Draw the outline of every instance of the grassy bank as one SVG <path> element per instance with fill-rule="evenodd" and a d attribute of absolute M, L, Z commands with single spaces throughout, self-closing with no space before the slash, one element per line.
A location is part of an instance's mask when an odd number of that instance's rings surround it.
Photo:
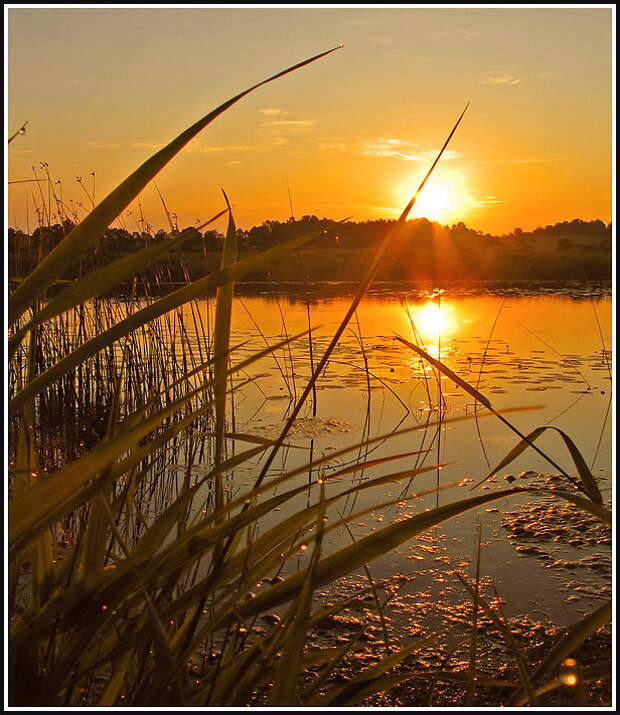
<path fill-rule="evenodd" d="M 576 248 L 558 252 L 554 250 L 533 252 L 522 248 L 489 248 L 482 251 L 474 252 L 451 259 L 447 255 L 438 257 L 426 251 L 407 252 L 395 258 L 387 257 L 376 278 L 383 281 L 419 281 L 423 282 L 476 281 L 516 281 L 611 280 L 611 252 Z M 359 280 L 373 254 L 373 250 L 345 249 L 332 249 L 328 252 L 316 250 L 299 250 L 293 256 L 273 262 L 269 267 L 250 274 L 246 280 L 281 282 L 290 281 L 292 276 L 310 282 Z M 204 269 L 204 255 L 185 253 L 183 257 L 191 276 L 199 277 Z M 209 266 L 217 262 L 217 255 L 208 254 Z"/>

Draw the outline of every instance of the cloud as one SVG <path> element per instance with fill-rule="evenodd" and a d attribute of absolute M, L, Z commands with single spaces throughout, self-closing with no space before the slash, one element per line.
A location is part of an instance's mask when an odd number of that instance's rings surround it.
<path fill-rule="evenodd" d="M 500 76 L 489 77 L 481 82 L 485 84 L 498 85 L 515 85 L 520 83 L 521 79 L 513 77 L 512 75 L 498 75 Z"/>
<path fill-rule="evenodd" d="M 290 113 L 279 108 L 262 108 L 257 111 L 262 114 L 268 116 L 282 116 Z"/>
<path fill-rule="evenodd" d="M 275 120 L 277 121 L 265 122 L 264 121 L 263 126 L 281 126 L 286 127 L 286 126 L 303 128 L 310 127 L 316 125 L 316 122 L 313 120 Z"/>
<path fill-rule="evenodd" d="M 284 137 L 275 136 L 263 142 L 263 146 L 268 149 L 276 147 L 280 147 L 284 145 L 288 144 L 289 140 Z"/>
<path fill-rule="evenodd" d="M 367 156 L 380 157 L 394 157 L 409 161 L 424 161 L 433 160 L 438 154 L 439 149 L 419 150 L 416 145 L 408 141 L 395 138 L 386 138 L 380 137 L 375 140 L 368 140 L 362 143 L 361 149 L 361 153 Z M 443 155 L 442 160 L 452 160 L 462 158 L 463 154 L 449 150 L 445 150 Z"/>
<path fill-rule="evenodd" d="M 164 142 L 155 143 L 151 142 L 137 142 L 129 144 L 129 147 L 134 148 L 142 148 L 159 149 L 165 146 Z"/>
<path fill-rule="evenodd" d="M 260 148 L 243 145 L 202 145 L 199 140 L 189 144 L 183 149 L 184 153 L 205 153 L 209 154 L 214 153 L 239 152 L 249 151 Z M 113 150 L 124 148 L 145 148 L 157 150 L 165 146 L 165 142 L 144 142 L 122 143 L 109 143 L 97 141 L 89 141 L 85 143 L 89 148 L 96 149 Z"/>
<path fill-rule="evenodd" d="M 103 149 L 107 150 L 125 148 L 142 148 L 159 149 L 166 145 L 162 142 L 157 143 L 147 142 L 123 143 L 118 142 L 114 143 L 110 142 L 92 141 L 88 141 L 84 143 L 91 149 Z"/>
<path fill-rule="evenodd" d="M 462 153 L 447 149 L 443 152 L 441 161 L 459 160 L 463 158 L 464 155 Z M 427 161 L 435 159 L 439 153 L 440 149 L 436 149 L 426 150 L 421 152 L 421 159 Z"/>
<path fill-rule="evenodd" d="M 421 160 L 421 156 L 411 153 L 412 145 L 408 142 L 399 139 L 380 137 L 374 140 L 368 140 L 363 143 L 361 151 L 365 156 L 384 157 L 396 157 L 407 160 Z"/>
<path fill-rule="evenodd" d="M 480 199 L 476 199 L 472 197 L 468 197 L 462 201 L 471 207 L 480 208 L 484 208 L 492 205 L 504 203 L 504 201 L 494 196 L 490 195 Z"/>
<path fill-rule="evenodd" d="M 196 149 L 202 153 L 213 153 L 228 152 L 249 151 L 253 148 L 249 146 L 237 145 L 222 145 L 218 146 L 204 146 Z"/>
<path fill-rule="evenodd" d="M 318 143 L 318 147 L 320 151 L 333 151 L 344 152 L 349 150 L 349 147 L 346 143 L 335 140 L 326 139 Z"/>

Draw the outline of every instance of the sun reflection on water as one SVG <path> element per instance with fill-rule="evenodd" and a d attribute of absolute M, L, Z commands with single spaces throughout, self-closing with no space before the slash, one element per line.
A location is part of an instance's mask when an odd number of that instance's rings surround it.
<path fill-rule="evenodd" d="M 409 312 L 414 325 L 427 350 L 434 358 L 439 355 L 440 342 L 446 338 L 454 336 L 458 329 L 458 322 L 456 313 L 453 306 L 449 303 L 441 303 L 437 301 L 429 301 L 422 305 L 415 305 L 409 306 Z"/>

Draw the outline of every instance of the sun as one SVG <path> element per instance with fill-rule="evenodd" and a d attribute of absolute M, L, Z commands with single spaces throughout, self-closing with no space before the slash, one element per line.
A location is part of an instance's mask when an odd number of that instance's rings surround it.
<path fill-rule="evenodd" d="M 425 187 L 418 198 L 414 210 L 414 215 L 428 218 L 429 220 L 440 221 L 445 217 L 456 209 L 458 200 L 453 186 L 445 184 L 433 185 Z"/>
<path fill-rule="evenodd" d="M 461 220 L 466 213 L 468 208 L 466 184 L 464 176 L 460 172 L 453 171 L 431 176 L 418 197 L 410 217 L 424 217 L 431 221 L 442 223 Z M 399 204 L 405 205 L 409 200 L 416 190 L 418 180 L 417 178 L 406 182 L 398 189 Z"/>

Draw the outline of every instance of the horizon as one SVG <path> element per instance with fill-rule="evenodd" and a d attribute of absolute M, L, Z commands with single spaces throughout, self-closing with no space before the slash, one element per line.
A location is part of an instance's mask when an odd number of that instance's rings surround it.
<path fill-rule="evenodd" d="M 569 224 L 578 221 L 587 224 L 602 222 L 607 230 L 613 226 L 613 221 L 605 222 L 602 218 L 585 219 L 578 217 L 564 219 L 551 224 L 539 225 L 530 229 L 525 229 L 521 226 L 514 227 L 511 231 L 493 234 L 483 229 L 476 229 L 462 221 L 444 223 L 421 216 L 415 216 L 406 219 L 405 223 L 409 223 L 424 220 L 432 224 L 436 224 L 442 229 L 452 230 L 461 224 L 468 230 L 474 231 L 482 236 L 490 236 L 496 238 L 514 235 L 515 230 L 521 230 L 524 235 L 530 234 L 549 229 L 565 223 Z M 303 216 L 278 219 L 266 218 L 263 222 L 244 227 L 236 225 L 237 230 L 248 232 L 254 229 L 271 223 L 283 225 L 302 222 L 306 218 L 315 218 L 320 222 L 332 222 L 336 224 L 360 224 L 378 222 L 395 222 L 397 218 L 387 217 L 382 217 L 357 220 L 353 216 L 343 221 L 335 218 L 313 214 L 304 214 Z M 184 226 L 179 223 L 178 230 L 182 232 L 191 228 L 195 228 L 202 232 L 207 233 L 214 231 L 223 235 L 217 228 L 218 221 L 203 227 L 190 224 Z M 123 218 L 124 225 L 120 225 L 118 220 L 114 221 L 109 228 L 125 230 L 131 235 L 140 233 L 139 226 L 132 230 L 127 219 Z M 149 233 L 154 236 L 159 232 L 170 233 L 170 226 L 163 223 L 157 226 L 150 224 L 144 233 Z M 23 228 L 9 225 L 8 229 L 26 233 Z M 33 235 L 38 226 L 33 226 L 27 235 Z M 63 225 L 58 222 L 54 225 Z M 225 220 L 223 215 L 220 219 Z"/>
<path fill-rule="evenodd" d="M 359 221 L 395 218 L 401 211 L 466 102 L 471 102 L 462 124 L 411 214 L 447 225 L 462 221 L 473 229 L 497 235 L 554 224 L 574 216 L 611 223 L 611 8 L 254 8 L 8 8 L 8 136 L 28 121 L 25 134 L 9 144 L 9 181 L 21 181 L 46 176 L 42 161 L 80 219 L 140 163 L 205 113 L 247 86 L 315 53 L 343 42 L 345 48 L 254 93 L 204 130 L 154 180 L 180 225 L 196 225 L 223 208 L 220 185 L 229 193 L 238 227 L 248 229 L 267 220 L 285 221 L 292 215 L 351 216 Z M 36 224 L 34 206 L 42 200 L 34 182 L 9 185 L 8 220 L 22 229 Z M 141 209 L 151 225 L 165 227 L 168 220 L 153 184 L 140 194 Z M 135 201 L 123 215 L 128 223 L 140 209 Z M 180 37 L 188 51 L 176 50 Z"/>

